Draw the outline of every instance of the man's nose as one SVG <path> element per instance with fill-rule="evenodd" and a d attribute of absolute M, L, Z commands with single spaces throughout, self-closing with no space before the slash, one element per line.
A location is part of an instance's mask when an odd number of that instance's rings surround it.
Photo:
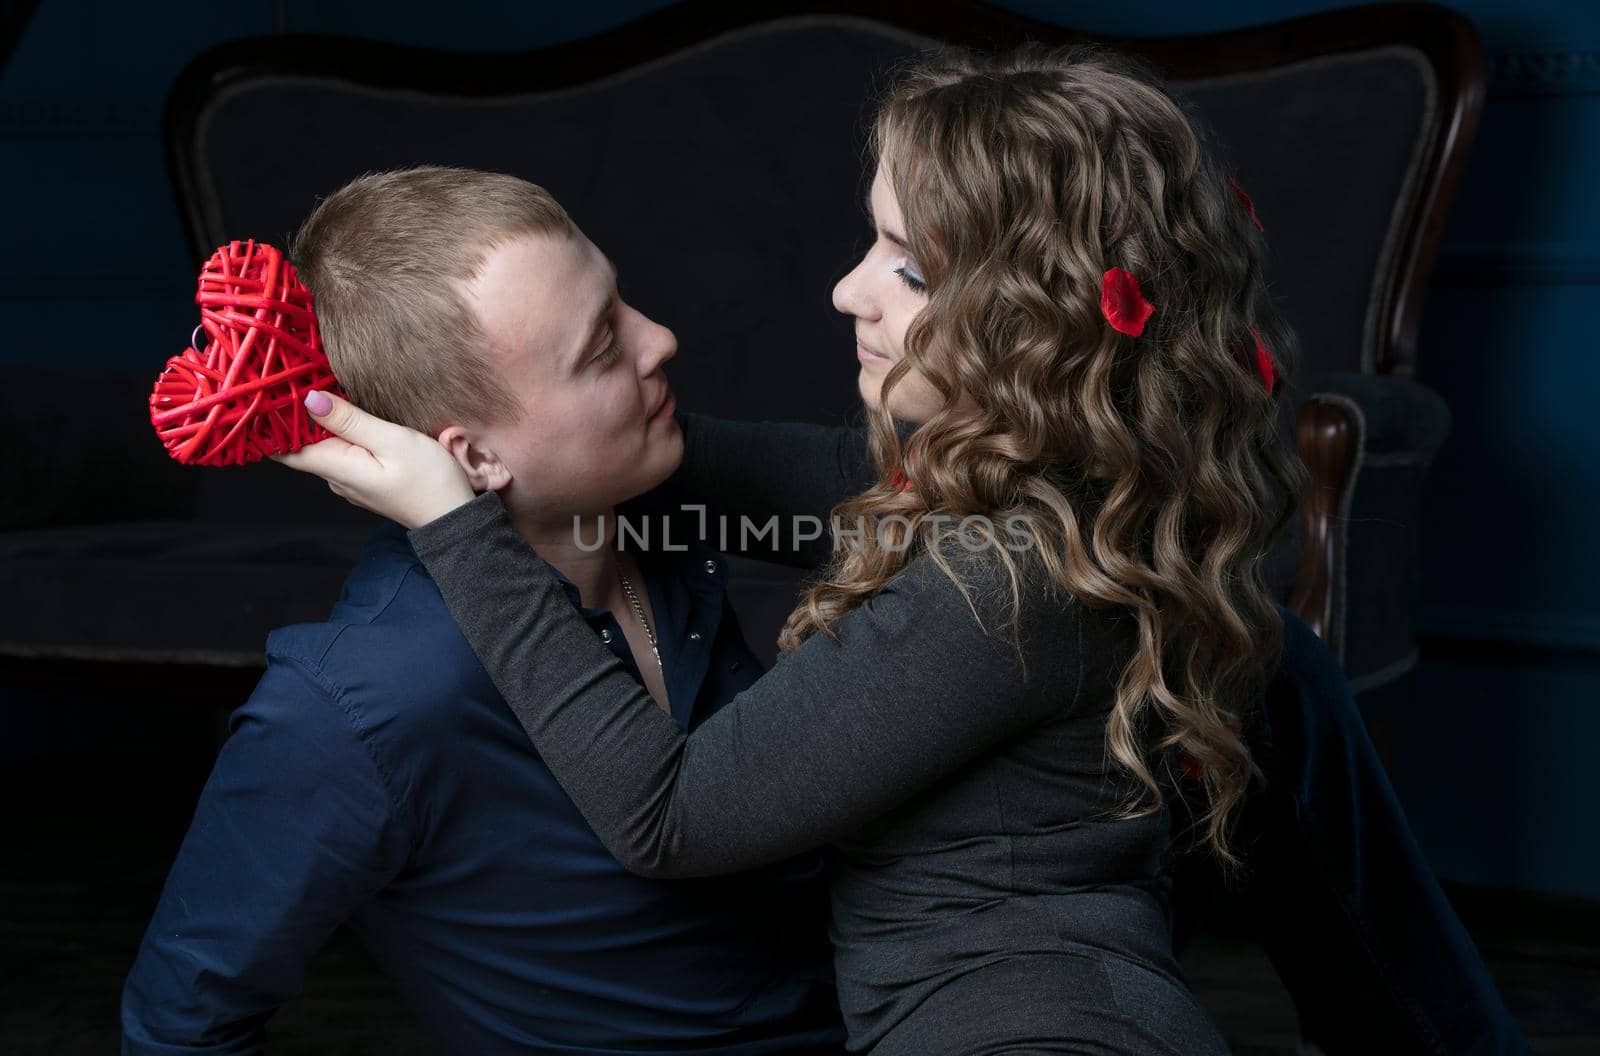
<path fill-rule="evenodd" d="M 648 375 L 658 369 L 677 354 L 678 344 L 674 333 L 670 328 L 646 319 L 648 331 L 642 344 L 638 367 L 641 375 Z"/>

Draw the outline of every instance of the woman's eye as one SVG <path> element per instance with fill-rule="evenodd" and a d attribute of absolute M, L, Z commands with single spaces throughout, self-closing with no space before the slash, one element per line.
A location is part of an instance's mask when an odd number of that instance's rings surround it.
<path fill-rule="evenodd" d="M 919 293 L 925 292 L 927 288 L 926 281 L 906 264 L 894 269 L 894 273 L 913 291 Z"/>

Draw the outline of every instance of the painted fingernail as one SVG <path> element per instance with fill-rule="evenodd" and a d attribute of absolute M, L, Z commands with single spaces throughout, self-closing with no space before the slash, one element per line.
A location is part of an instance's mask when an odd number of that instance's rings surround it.
<path fill-rule="evenodd" d="M 314 390 L 307 394 L 304 401 L 306 408 L 312 415 L 319 416 L 327 414 L 332 408 L 332 401 L 326 393 Z"/>

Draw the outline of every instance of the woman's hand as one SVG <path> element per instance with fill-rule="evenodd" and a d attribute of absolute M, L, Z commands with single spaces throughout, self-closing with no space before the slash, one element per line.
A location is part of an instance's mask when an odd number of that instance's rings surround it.
<path fill-rule="evenodd" d="M 419 527 L 472 500 L 476 494 L 464 471 L 445 447 L 422 432 L 380 419 L 329 393 L 313 392 L 306 397 L 306 405 L 313 418 L 335 436 L 288 454 L 271 456 L 274 461 L 324 478 L 334 493 L 358 506 L 394 520 L 408 529 Z"/>

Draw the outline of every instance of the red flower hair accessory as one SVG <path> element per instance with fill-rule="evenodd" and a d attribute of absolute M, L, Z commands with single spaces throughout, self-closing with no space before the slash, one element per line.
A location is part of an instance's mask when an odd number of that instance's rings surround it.
<path fill-rule="evenodd" d="M 911 480 L 906 477 L 902 470 L 897 468 L 892 473 L 889 480 L 890 485 L 900 492 L 912 490 L 914 486 Z"/>
<path fill-rule="evenodd" d="M 1136 337 L 1142 334 L 1146 323 L 1155 310 L 1154 306 L 1143 297 L 1137 278 L 1132 273 L 1119 267 L 1113 267 L 1103 274 L 1101 297 L 1101 309 L 1104 316 L 1113 328 L 1121 333 Z"/>
<path fill-rule="evenodd" d="M 1270 353 L 1256 328 L 1251 326 L 1250 331 L 1254 341 L 1256 366 L 1269 394 L 1273 391 L 1275 384 L 1275 370 Z"/>
<path fill-rule="evenodd" d="M 1250 222 L 1257 232 L 1264 233 L 1264 226 L 1258 216 L 1251 198 L 1230 174 L 1227 181 L 1237 200 L 1246 211 Z"/>

